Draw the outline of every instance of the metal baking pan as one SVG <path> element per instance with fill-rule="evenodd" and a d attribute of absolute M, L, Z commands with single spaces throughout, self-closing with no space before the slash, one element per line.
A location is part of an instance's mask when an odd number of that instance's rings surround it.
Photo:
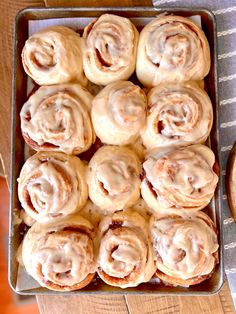
<path fill-rule="evenodd" d="M 223 242 L 221 213 L 222 209 L 221 199 L 221 181 L 218 185 L 215 196 L 210 205 L 207 212 L 216 223 L 219 234 L 219 262 L 212 277 L 202 283 L 188 288 L 178 287 L 172 287 L 153 282 L 140 284 L 138 287 L 125 289 L 125 290 L 107 285 L 98 279 L 81 290 L 69 292 L 56 292 L 43 288 L 28 289 L 21 291 L 17 291 L 16 286 L 17 280 L 18 264 L 16 258 L 17 249 L 23 237 L 24 226 L 14 224 L 14 209 L 19 209 L 20 205 L 17 193 L 17 179 L 24 161 L 24 141 L 21 135 L 20 124 L 20 110 L 27 97 L 27 76 L 23 69 L 21 61 L 21 52 L 25 42 L 28 37 L 28 20 L 37 20 L 58 18 L 85 17 L 95 18 L 104 13 L 111 13 L 130 18 L 134 18 L 137 27 L 140 31 L 143 25 L 140 25 L 139 17 L 144 18 L 151 19 L 162 13 L 174 14 L 186 17 L 196 15 L 201 15 L 202 28 L 206 35 L 210 44 L 211 58 L 211 67 L 210 72 L 205 79 L 205 88 L 209 95 L 213 105 L 214 119 L 212 131 L 208 142 L 216 156 L 216 160 L 220 163 L 218 146 L 219 142 L 218 98 L 217 77 L 217 54 L 216 25 L 214 16 L 210 11 L 203 9 L 171 8 L 137 7 L 103 7 L 97 8 L 91 7 L 89 8 L 27 8 L 19 12 L 15 18 L 14 39 L 14 62 L 12 100 L 12 123 L 11 158 L 11 201 L 10 222 L 9 245 L 9 282 L 13 290 L 21 294 L 68 294 L 72 295 L 79 294 L 99 294 L 103 293 L 138 294 L 173 295 L 209 295 L 219 291 L 223 283 L 224 278 L 223 265 Z"/>

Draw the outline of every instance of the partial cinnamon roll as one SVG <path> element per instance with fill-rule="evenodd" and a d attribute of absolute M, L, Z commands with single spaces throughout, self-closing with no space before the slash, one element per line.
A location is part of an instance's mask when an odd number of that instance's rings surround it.
<path fill-rule="evenodd" d="M 117 80 L 127 80 L 135 70 L 136 57 L 138 37 L 139 35 L 137 30 L 133 24 L 131 23 L 129 19 L 115 15 L 109 14 L 103 14 L 96 20 L 91 23 L 84 29 L 84 33 L 83 35 L 85 47 L 83 49 L 83 64 L 86 77 L 92 82 L 96 84 L 106 85 Z"/>
<path fill-rule="evenodd" d="M 116 213 L 112 216 L 108 216 L 103 219 L 100 224 L 99 229 L 100 247 L 99 251 L 98 272 L 101 279 L 108 284 L 113 286 L 117 286 L 121 288 L 134 287 L 141 283 L 149 281 L 155 272 L 152 250 L 150 242 L 147 225 L 143 217 L 137 213 L 131 210 Z"/>
<path fill-rule="evenodd" d="M 23 263 L 28 273 L 42 286 L 54 291 L 71 291 L 81 289 L 89 284 L 94 277 L 96 270 L 96 255 L 94 245 L 94 228 L 90 222 L 84 218 L 77 215 L 73 215 L 56 223 L 49 223 L 42 225 L 37 222 L 30 228 L 23 241 L 22 254 Z"/>
<path fill-rule="evenodd" d="M 91 112 L 92 120 L 96 135 L 98 136 L 103 143 L 115 145 L 127 145 L 135 142 L 145 125 L 146 115 L 146 96 L 140 87 L 135 85 L 131 82 L 127 81 L 117 81 L 119 82 L 112 83 L 108 85 L 94 98 Z"/>
<path fill-rule="evenodd" d="M 211 277 L 218 262 L 218 248 L 219 248 L 216 228 L 209 216 L 202 212 L 196 212 L 198 213 L 187 215 L 154 215 L 150 221 L 150 227 L 153 245 L 154 256 L 155 264 L 157 269 L 155 275 L 165 282 L 174 285 L 184 286 L 184 287 L 197 284 Z"/>
<path fill-rule="evenodd" d="M 23 106 L 20 113 L 22 134 L 27 144 L 32 148 L 38 151 L 61 151 L 70 154 L 79 154 L 89 149 L 95 137 L 89 113 L 93 97 L 86 89 L 77 84 L 62 84 L 64 85 L 43 86 L 38 89 L 27 101 Z"/>
<path fill-rule="evenodd" d="M 141 165 L 139 160 L 133 151 L 125 147 L 107 146 L 103 146 L 96 152 L 88 164 L 87 177 L 87 182 L 89 190 L 89 197 L 96 205 L 108 212 L 114 212 L 131 206 L 140 198 L 140 177 Z"/>
<path fill-rule="evenodd" d="M 206 146 L 199 144 L 180 149 L 165 151 L 150 155 L 147 160 L 143 163 L 143 168 L 144 174 L 141 186 L 141 194 L 149 207 L 158 212 L 163 212 L 170 210 L 177 213 L 182 210 L 194 211 L 203 209 L 205 207 L 209 204 L 214 194 L 218 181 L 218 177 L 213 169 L 215 162 L 215 157 L 211 149 Z"/>
<path fill-rule="evenodd" d="M 209 97 L 203 89 L 199 88 L 197 84 L 192 82 L 173 84 L 174 83 L 162 84 L 152 88 L 148 94 L 148 114 L 146 127 L 141 136 L 144 144 L 148 149 L 168 147 L 169 146 L 186 146 L 191 144 L 202 143 L 206 140 L 210 133 L 213 120 L 213 116 L 212 105 Z"/>
<path fill-rule="evenodd" d="M 82 45 L 82 41 L 79 35 L 71 29 L 63 26 L 53 26 L 44 29 L 32 35 L 25 43 L 22 53 L 22 61 L 25 72 L 39 85 L 48 85 L 66 83 L 74 80 L 83 85 L 87 85 L 87 80 L 84 75 L 83 68 L 81 45 Z"/>
<path fill-rule="evenodd" d="M 162 15 L 156 18 L 144 27 L 140 34 L 137 54 L 136 73 L 138 78 L 142 84 L 149 87 L 158 85 L 163 82 L 178 82 L 192 80 L 202 80 L 208 73 L 210 69 L 210 53 L 209 44 L 203 31 L 193 22 L 187 18 L 173 15 L 165 16 Z"/>
<path fill-rule="evenodd" d="M 85 167 L 81 160 L 77 157 L 67 155 L 63 153 L 49 152 L 39 152 L 28 159 L 21 170 L 20 176 L 18 180 L 18 191 L 19 199 L 24 209 L 32 218 L 41 223 L 45 223 L 56 219 L 61 218 L 78 211 L 85 205 L 88 197 L 88 191 L 85 179 Z"/>

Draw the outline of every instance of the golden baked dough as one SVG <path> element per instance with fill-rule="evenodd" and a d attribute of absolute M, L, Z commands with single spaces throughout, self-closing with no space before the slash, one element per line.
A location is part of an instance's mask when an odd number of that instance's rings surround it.
<path fill-rule="evenodd" d="M 95 228 L 97 228 L 101 220 L 105 215 L 104 210 L 97 206 L 89 200 L 88 200 L 85 206 L 79 211 L 79 215 L 83 217 L 91 222 Z"/>
<path fill-rule="evenodd" d="M 142 140 L 147 149 L 160 148 L 171 146 L 186 146 L 191 144 L 202 143 L 206 140 L 210 133 L 213 120 L 213 114 L 212 105 L 209 97 L 206 92 L 202 89 L 194 82 L 176 83 L 164 83 L 153 88 L 152 88 L 148 94 L 148 114 L 146 127 L 142 133 Z"/>
<path fill-rule="evenodd" d="M 150 229 L 152 238 L 154 253 L 154 258 L 157 269 L 155 275 L 165 282 L 175 285 L 186 286 L 198 284 L 212 276 L 215 266 L 218 262 L 218 244 L 216 228 L 209 216 L 202 212 L 198 212 L 193 214 L 163 215 L 154 215 L 150 221 Z"/>
<path fill-rule="evenodd" d="M 153 257 L 147 225 L 143 217 L 134 211 L 130 210 L 122 211 L 116 213 L 112 216 L 108 216 L 103 219 L 100 224 L 99 229 L 100 245 L 98 267 L 98 273 L 101 279 L 108 284 L 113 286 L 117 286 L 121 288 L 134 287 L 143 282 L 149 281 L 155 272 Z"/>
<path fill-rule="evenodd" d="M 162 15 L 157 17 L 145 26 L 141 32 L 138 45 L 136 69 L 137 76 L 141 83 L 146 86 L 155 86 L 163 82 L 176 82 L 192 80 L 201 80 L 207 75 L 210 69 L 210 51 L 207 39 L 203 31 L 193 22 L 187 18 L 173 15 L 165 16 Z"/>
<path fill-rule="evenodd" d="M 82 41 L 78 33 L 69 28 L 62 26 L 53 26 L 44 29 L 32 35 L 25 43 L 22 53 L 22 61 L 25 72 L 39 85 L 48 85 L 65 83 L 74 80 L 83 85 L 87 85 L 87 80 L 84 75 L 81 49 Z"/>
<path fill-rule="evenodd" d="M 94 228 L 90 222 L 84 218 L 77 215 L 73 215 L 54 223 L 49 223 L 42 225 L 37 222 L 30 228 L 23 241 L 22 254 L 23 263 L 28 273 L 42 286 L 54 291 L 68 291 L 77 290 L 82 288 L 89 284 L 94 277 L 96 270 L 96 255 L 94 247 Z"/>
<path fill-rule="evenodd" d="M 89 190 L 89 197 L 96 205 L 108 212 L 114 212 L 131 206 L 140 198 L 140 177 L 141 165 L 139 160 L 135 153 L 126 147 L 108 146 L 103 146 L 96 152 L 88 164 L 87 177 L 87 182 Z"/>
<path fill-rule="evenodd" d="M 88 196 L 88 191 L 85 179 L 85 167 L 81 160 L 77 157 L 67 155 L 63 153 L 53 152 L 39 152 L 28 159 L 25 163 L 21 171 L 18 181 L 18 193 L 20 202 L 27 213 L 33 218 L 41 223 L 43 223 L 67 216 L 80 210 L 86 203 Z"/>
<path fill-rule="evenodd" d="M 134 25 L 130 21 L 129 19 L 115 15 L 109 14 L 103 14 L 97 19 L 90 23 L 84 30 L 83 39 L 84 37 L 83 60 L 84 71 L 87 77 L 90 81 L 96 84 L 106 85 L 117 80 L 125 80 L 129 78 L 135 69 L 138 38 L 139 34 Z"/>
<path fill-rule="evenodd" d="M 61 151 L 70 154 L 78 154 L 89 149 L 95 137 L 90 117 L 91 106 L 93 97 L 86 89 L 77 84 L 61 84 L 63 85 L 44 86 L 40 87 L 27 101 L 23 106 L 20 113 L 22 134 L 27 144 L 37 151 Z"/>
<path fill-rule="evenodd" d="M 165 212 L 169 210 L 177 213 L 182 210 L 194 211 L 202 209 L 208 205 L 213 197 L 218 180 L 218 177 L 213 169 L 215 162 L 215 157 L 211 149 L 206 146 L 199 144 L 179 149 L 159 152 L 157 153 L 153 152 L 143 164 L 144 174 L 141 186 L 141 193 L 148 206 L 157 212 Z"/>
<path fill-rule="evenodd" d="M 125 145 L 133 143 L 137 140 L 141 130 L 144 129 L 146 117 L 146 96 L 141 88 L 128 81 L 117 81 L 119 82 L 112 83 L 108 85 L 94 98 L 91 113 L 93 124 L 96 134 L 103 143 L 115 145 Z"/>

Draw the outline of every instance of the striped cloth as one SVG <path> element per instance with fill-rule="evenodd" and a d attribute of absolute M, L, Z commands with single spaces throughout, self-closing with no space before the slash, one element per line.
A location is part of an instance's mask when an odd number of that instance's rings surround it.
<path fill-rule="evenodd" d="M 220 98 L 219 108 L 220 112 L 221 150 L 222 172 L 223 180 L 225 182 L 226 166 L 230 151 L 236 138 L 236 0 L 153 0 L 153 5 L 159 7 L 187 7 L 191 8 L 196 7 L 210 9 L 215 15 L 217 23 L 218 51 L 219 94 Z M 224 183 L 223 192 L 223 215 L 224 241 L 224 255 L 225 269 L 235 306 L 236 308 L 236 224 L 232 218 L 228 207 L 227 200 L 226 189 Z"/>

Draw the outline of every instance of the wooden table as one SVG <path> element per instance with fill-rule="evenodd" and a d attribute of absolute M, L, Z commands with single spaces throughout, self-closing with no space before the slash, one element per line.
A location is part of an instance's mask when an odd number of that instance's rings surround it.
<path fill-rule="evenodd" d="M 177 313 L 190 313 L 194 314 L 209 313 L 213 314 L 230 313 L 235 313 L 232 301 L 227 283 L 226 283 L 220 293 L 210 297 L 166 297 L 144 296 L 111 295 L 93 296 L 38 296 L 37 300 L 41 314 L 68 314 L 72 313 L 83 314 L 92 314 L 99 313 L 104 314 L 117 313 L 121 314 L 129 313 L 136 314 L 140 313 L 145 314 L 160 313 L 164 314 Z M 117 5 L 130 6 L 135 6 L 139 5 L 148 6 L 152 5 L 151 0 L 125 0 L 121 1 L 109 0 L 95 1 L 97 0 L 82 0 L 78 1 L 74 0 L 63 1 L 53 0 L 7 0 L 5 1 L 0 1 L 0 28 L 1 32 L 0 51 L 0 74 L 1 79 L 0 90 L 0 154 L 2 158 L 8 183 L 9 183 L 10 157 L 10 129 L 11 107 L 12 54 L 12 36 L 14 16 L 18 10 L 28 6 L 39 6 L 43 7 L 48 6 L 113 6 Z"/>

